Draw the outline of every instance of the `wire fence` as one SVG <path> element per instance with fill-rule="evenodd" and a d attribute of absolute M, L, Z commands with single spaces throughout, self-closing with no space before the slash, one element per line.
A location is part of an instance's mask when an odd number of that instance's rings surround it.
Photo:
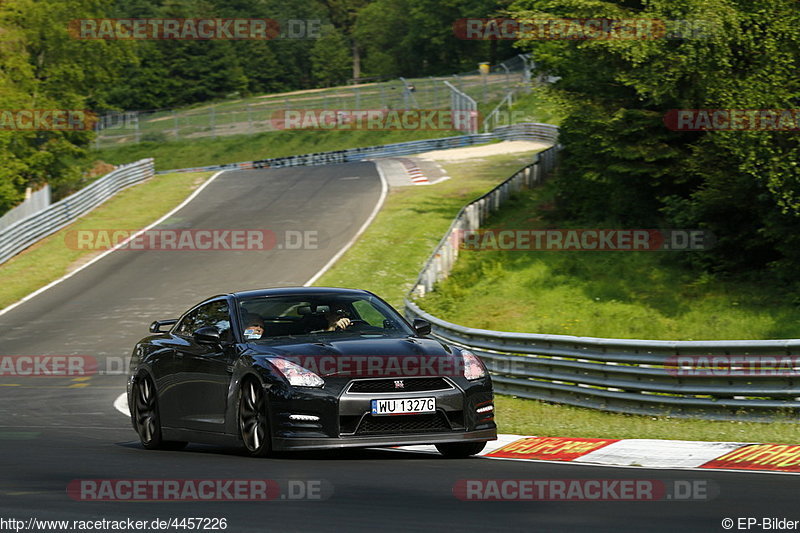
<path fill-rule="evenodd" d="M 451 76 L 408 79 L 402 78 L 390 81 L 262 96 L 195 107 L 149 111 L 130 111 L 112 112 L 101 115 L 96 125 L 95 148 L 104 148 L 148 141 L 162 142 L 274 131 L 281 130 L 279 117 L 289 110 L 390 110 L 413 109 L 452 109 L 454 89 L 475 102 L 475 107 L 489 107 L 510 93 L 530 90 L 532 64 L 527 55 L 519 55 L 502 63 Z M 460 128 L 464 133 L 474 133 L 475 129 Z"/>

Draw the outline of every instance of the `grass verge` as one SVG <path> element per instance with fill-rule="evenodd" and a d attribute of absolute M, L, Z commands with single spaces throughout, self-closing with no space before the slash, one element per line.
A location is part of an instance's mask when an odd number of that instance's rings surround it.
<path fill-rule="evenodd" d="M 800 309 L 786 302 L 783 287 L 764 283 L 724 280 L 689 270 L 676 261 L 678 254 L 693 252 L 605 251 L 529 251 L 465 250 L 460 256 L 452 274 L 420 302 L 425 310 L 454 323 L 495 330 L 604 337 L 675 340 L 800 338 Z M 517 194 L 487 224 L 486 228 L 511 229 L 578 228 L 568 221 L 553 220 L 547 216 L 553 201 L 551 186 Z"/>
<path fill-rule="evenodd" d="M 529 159 L 516 156 L 501 156 L 484 160 L 445 165 L 451 180 L 433 186 L 396 189 L 391 191 L 382 210 L 361 238 L 317 284 L 368 289 L 380 294 L 393 305 L 401 307 L 403 298 L 430 252 L 449 226 L 452 218 L 463 205 L 509 176 Z M 787 443 L 800 442 L 800 426 L 790 422 L 759 423 L 755 422 L 720 422 L 690 419 L 619 414 L 499 395 L 496 399 L 497 420 L 500 432 L 528 435 L 603 438 L 634 438 Z M 515 278 L 507 283 L 510 293 L 505 296 L 518 303 L 513 306 L 499 306 L 487 303 L 473 319 L 486 315 L 500 314 L 507 308 L 519 314 L 525 306 L 516 300 L 520 287 L 525 288 L 524 279 Z M 507 216 L 536 217 L 526 206 Z M 537 201 L 549 201 L 547 189 L 533 192 L 542 196 Z M 481 285 L 471 291 L 476 298 L 485 287 Z M 494 283 L 502 283 L 502 277 L 492 278 Z M 513 293 L 513 282 L 521 283 Z M 515 202 L 526 202 L 525 198 L 517 198 Z M 472 282 L 481 282 L 479 275 Z M 429 310 L 427 297 L 423 302 Z M 597 268 L 609 267 L 602 263 Z"/>
<path fill-rule="evenodd" d="M 463 205 L 486 192 L 532 160 L 532 152 L 487 157 L 483 160 L 449 163 L 442 165 L 452 179 L 428 186 L 415 186 L 392 189 L 381 211 L 356 244 L 324 275 L 317 281 L 316 285 L 337 286 L 366 289 L 377 293 L 396 307 L 402 307 L 403 298 L 412 285 L 429 254 L 447 230 L 454 217 Z"/>
<path fill-rule="evenodd" d="M 518 97 L 512 106 L 513 117 L 515 122 L 537 122 L 556 125 L 560 125 L 565 115 L 566 109 L 564 104 L 558 102 L 547 86 L 533 86 L 529 93 Z"/>
<path fill-rule="evenodd" d="M 124 164 L 148 157 L 155 157 L 156 171 L 231 163 L 302 154 L 337 150 L 460 135 L 458 131 L 369 131 L 365 130 L 347 131 L 294 131 L 268 132 L 250 135 L 235 135 L 216 138 L 203 138 L 166 142 L 144 142 L 97 150 L 92 153 L 93 158 L 116 164 Z"/>
<path fill-rule="evenodd" d="M 67 245 L 67 232 L 74 230 L 105 229 L 110 230 L 120 229 L 129 230 L 142 228 L 153 222 L 174 208 L 210 176 L 212 172 L 182 173 L 158 175 L 151 179 L 126 189 L 75 222 L 33 245 L 0 266 L 0 310 L 60 277 L 102 252 L 76 249 Z"/>

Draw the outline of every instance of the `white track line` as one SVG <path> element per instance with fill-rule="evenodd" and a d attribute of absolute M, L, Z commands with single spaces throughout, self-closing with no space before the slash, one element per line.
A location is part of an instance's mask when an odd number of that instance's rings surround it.
<path fill-rule="evenodd" d="M 180 204 L 154 222 L 118 244 L 111 249 L 101 254 L 90 261 L 58 279 L 33 292 L 16 302 L 8 306 L 0 311 L 0 315 L 4 314 L 36 296 L 66 280 L 104 257 L 117 250 L 131 240 L 157 225 L 172 216 L 178 211 L 184 207 L 200 193 L 206 187 L 220 175 L 228 170 L 222 170 L 214 174 L 199 187 Z M 127 416 L 130 416 L 125 392 L 115 399 L 113 406 L 119 411 Z"/>
<path fill-rule="evenodd" d="M 115 409 L 116 409 L 126 416 L 130 416 L 130 412 L 127 401 L 127 393 L 122 393 L 114 400 L 113 405 Z"/>
<path fill-rule="evenodd" d="M 4 314 L 36 296 L 68 279 L 79 272 L 105 257 L 123 246 L 146 231 L 159 224 L 173 215 L 188 204 L 192 200 L 207 186 L 219 176 L 228 170 L 222 170 L 214 174 L 179 205 L 160 218 L 156 221 L 119 243 L 109 250 L 99 255 L 90 261 L 61 277 L 29 294 L 18 301 L 8 306 L 0 311 L 0 315 Z"/>
<path fill-rule="evenodd" d="M 335 256 L 330 260 L 310 279 L 303 286 L 308 286 L 312 284 L 320 277 L 349 249 L 372 222 L 382 207 L 388 192 L 388 183 L 379 166 L 375 165 L 381 181 L 381 195 L 375 207 L 366 221 L 359 229 L 355 236 L 339 250 Z M 127 404 L 127 396 L 125 392 L 114 400 L 114 407 L 124 415 L 131 416 Z M 220 174 L 226 171 L 221 171 L 214 175 L 199 189 L 179 206 L 161 219 L 146 229 L 156 225 L 182 207 L 197 195 L 203 188 Z M 76 272 L 76 271 L 63 278 L 32 294 L 13 305 L 15 306 L 32 297 L 36 294 L 65 279 Z M 101 255 L 92 262 L 101 259 Z M 105 254 L 110 253 L 113 249 Z"/>
<path fill-rule="evenodd" d="M 323 274 L 327 272 L 356 241 L 370 225 L 381 209 L 388 193 L 388 183 L 379 165 L 373 162 L 381 181 L 381 195 L 373 210 L 368 218 L 353 237 L 310 279 L 303 286 L 309 286 L 316 282 Z"/>
<path fill-rule="evenodd" d="M 613 460 L 621 461 L 631 459 L 620 453 L 620 457 L 604 458 L 609 464 L 575 461 L 554 461 L 491 457 L 484 457 L 489 459 L 531 462 L 543 462 L 564 465 L 568 464 L 594 467 L 641 469 L 666 469 L 714 472 L 736 472 L 752 474 L 769 474 L 800 475 L 796 472 L 720 469 L 702 469 L 695 466 L 686 466 L 686 461 L 678 461 L 674 464 L 663 462 L 652 456 L 646 465 L 640 466 L 613 464 Z M 382 207 L 388 192 L 388 184 L 379 165 L 375 165 L 382 183 L 381 197 L 367 220 L 352 239 L 341 248 L 337 254 L 303 286 L 309 286 L 325 273 L 355 242 L 371 223 Z M 0 311 L 0 315 L 54 286 L 121 247 L 123 242 L 72 272 L 36 291 L 8 307 Z M 130 239 L 157 225 L 185 206 L 216 178 L 226 170 L 216 173 L 178 206 L 155 222 L 133 235 Z M 500 434 L 497 441 L 488 447 L 482 454 L 489 453 L 509 443 L 524 437 L 517 435 L 508 435 Z M 127 401 L 127 393 L 122 393 L 113 401 L 114 408 L 126 416 L 130 416 Z M 398 451 L 429 452 L 436 449 L 431 446 L 409 446 L 407 450 L 400 448 L 393 448 Z M 710 447 L 723 448 L 727 445 L 739 445 L 743 443 L 709 443 Z M 658 441 L 634 440 L 629 442 L 651 444 Z M 680 444 L 697 446 L 704 443 L 687 442 Z M 664 441 L 664 444 L 677 444 L 681 441 Z M 638 453 L 633 457 L 642 460 Z"/>

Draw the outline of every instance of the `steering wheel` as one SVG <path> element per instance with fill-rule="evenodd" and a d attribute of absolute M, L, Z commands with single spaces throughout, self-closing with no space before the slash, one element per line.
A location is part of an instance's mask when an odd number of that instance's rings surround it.
<path fill-rule="evenodd" d="M 369 325 L 366 321 L 359 319 L 351 319 L 350 323 L 346 328 L 342 328 L 337 326 L 336 330 L 339 331 L 352 328 L 354 326 L 358 325 L 362 326 L 365 325 L 369 326 Z"/>

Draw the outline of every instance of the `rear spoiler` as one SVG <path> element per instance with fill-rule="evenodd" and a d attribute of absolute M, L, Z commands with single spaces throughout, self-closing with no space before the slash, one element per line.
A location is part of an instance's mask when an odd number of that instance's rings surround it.
<path fill-rule="evenodd" d="M 152 333 L 165 333 L 160 328 L 163 326 L 171 326 L 177 323 L 178 319 L 168 319 L 166 320 L 157 320 L 151 323 L 149 330 Z"/>

